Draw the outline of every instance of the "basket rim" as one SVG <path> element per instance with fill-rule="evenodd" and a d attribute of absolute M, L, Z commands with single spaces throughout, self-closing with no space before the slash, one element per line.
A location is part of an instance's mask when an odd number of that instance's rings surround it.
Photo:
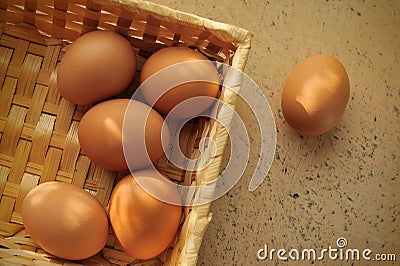
<path fill-rule="evenodd" d="M 233 58 L 232 67 L 236 68 L 241 71 L 244 71 L 251 45 L 251 41 L 253 34 L 249 31 L 241 27 L 223 22 L 219 22 L 208 18 L 201 17 L 201 16 L 178 10 L 156 3 L 145 0 L 93 0 L 94 3 L 113 5 L 121 7 L 129 11 L 139 12 L 144 11 L 151 14 L 155 17 L 161 19 L 168 19 L 177 23 L 182 23 L 208 30 L 217 37 L 234 43 L 237 48 L 235 54 L 241 54 L 239 61 L 237 56 Z"/>
<path fill-rule="evenodd" d="M 232 41 L 235 40 L 237 44 L 247 44 L 253 35 L 247 30 L 241 27 L 223 22 L 220 22 L 194 14 L 174 9 L 173 8 L 156 3 L 145 0 L 94 0 L 92 1 L 101 4 L 113 4 L 122 6 L 128 9 L 138 9 L 146 11 L 156 16 L 161 16 L 162 20 L 168 17 L 173 17 L 178 23 L 185 22 L 192 25 L 195 24 L 194 21 L 199 20 L 204 23 L 204 28 L 209 29 L 216 29 L 224 31 L 231 34 L 233 38 Z M 235 29 L 237 32 L 233 32 L 229 29 Z"/>

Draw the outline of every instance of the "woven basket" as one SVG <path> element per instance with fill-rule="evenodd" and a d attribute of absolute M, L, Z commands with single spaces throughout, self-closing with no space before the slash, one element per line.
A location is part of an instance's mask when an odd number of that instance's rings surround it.
<path fill-rule="evenodd" d="M 74 265 L 70 263 L 89 265 L 195 265 L 204 232 L 211 218 L 210 204 L 184 208 L 182 222 L 176 238 L 168 249 L 157 257 L 149 260 L 136 260 L 122 251 L 111 234 L 103 250 L 91 258 L 77 262 L 62 260 L 47 253 L 31 240 L 24 229 L 21 217 L 21 206 L 26 193 L 42 182 L 56 180 L 75 184 L 90 192 L 107 208 L 113 186 L 125 173 L 110 171 L 93 164 L 81 151 L 77 137 L 77 127 L 82 116 L 90 106 L 76 106 L 61 98 L 57 90 L 55 70 L 69 44 L 84 33 L 97 29 L 116 31 L 126 37 L 135 49 L 138 61 L 137 72 L 141 69 L 144 61 L 154 52 L 164 47 L 180 45 L 195 48 L 214 60 L 226 63 L 239 70 L 244 70 L 250 46 L 251 36 L 246 30 L 177 11 L 149 2 L 133 0 L 75 0 L 71 1 L 57 0 L 0 0 L 0 196 L 0 265 Z M 206 136 L 213 138 L 217 146 L 215 157 L 204 170 L 191 172 L 176 168 L 163 156 L 155 166 L 176 181 L 185 185 L 200 184 L 214 180 L 220 172 L 224 150 L 229 136 L 220 124 L 206 119 L 194 119 L 180 134 L 180 146 L 186 156 L 194 159 L 199 153 L 199 140 Z M 236 94 L 221 87 L 220 99 L 234 107 L 236 102 Z M 130 87 L 120 97 L 129 97 L 138 84 L 138 72 Z M 229 124 L 231 116 L 218 109 L 218 118 Z M 199 197 L 211 198 L 212 194 L 193 196 L 195 202 Z M 233 90 L 240 90 L 240 82 L 233 80 L 229 84 L 239 84 Z"/>

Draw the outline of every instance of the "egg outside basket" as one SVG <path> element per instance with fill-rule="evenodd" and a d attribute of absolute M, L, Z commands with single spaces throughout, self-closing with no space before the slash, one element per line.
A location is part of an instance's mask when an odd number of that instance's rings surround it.
<path fill-rule="evenodd" d="M 82 116 L 89 106 L 75 106 L 59 96 L 57 89 L 55 70 L 64 53 L 67 46 L 82 34 L 97 29 L 116 31 L 126 37 L 135 49 L 138 61 L 137 72 L 141 69 L 144 61 L 154 52 L 164 47 L 180 45 L 195 48 L 207 55 L 210 59 L 226 63 L 239 70 L 244 70 L 250 46 L 251 35 L 245 30 L 234 26 L 216 22 L 149 2 L 133 0 L 75 0 L 71 1 L 57 0 L 1 0 L 0 5 L 0 193 L 0 265 L 38 265 L 71 264 L 71 262 L 57 258 L 47 253 L 31 240 L 24 229 L 21 217 L 21 206 L 26 193 L 42 182 L 56 180 L 75 184 L 90 192 L 107 208 L 114 183 L 125 174 L 107 170 L 95 165 L 81 152 L 77 136 L 77 127 Z M 149 260 L 136 260 L 122 251 L 111 234 L 103 250 L 91 258 L 73 263 L 87 265 L 161 265 L 195 265 L 204 232 L 211 219 L 210 203 L 192 207 L 185 207 L 179 232 L 169 248 L 157 257 Z M 228 133 L 219 124 L 207 119 L 195 119 L 180 134 L 180 146 L 186 156 L 193 158 L 199 154 L 199 140 L 206 136 L 215 139 L 216 153 L 210 164 L 201 171 L 184 171 L 174 166 L 164 157 L 157 162 L 157 167 L 175 181 L 186 185 L 201 184 L 215 180 L 220 172 L 224 150 L 228 139 Z M 223 86 L 219 99 L 234 108 L 237 96 L 233 91 L 240 89 L 240 83 L 235 80 L 225 80 L 234 85 L 228 91 Z M 229 125 L 232 116 L 222 110 L 217 110 L 219 120 Z M 213 191 L 208 193 L 193 195 L 193 201 L 212 199 Z M 133 90 L 138 84 L 137 77 L 130 86 Z M 124 96 L 132 94 L 132 89 L 127 89 Z"/>

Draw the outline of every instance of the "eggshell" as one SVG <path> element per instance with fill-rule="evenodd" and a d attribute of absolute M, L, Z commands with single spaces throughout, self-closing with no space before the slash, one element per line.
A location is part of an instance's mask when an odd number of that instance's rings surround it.
<path fill-rule="evenodd" d="M 290 126 L 303 135 L 320 135 L 330 130 L 338 124 L 340 119 L 344 112 L 349 98 L 350 88 L 349 79 L 346 71 L 343 65 L 334 57 L 327 55 L 316 55 L 305 60 L 298 64 L 289 76 L 284 87 L 281 102 L 283 115 Z"/>
<path fill-rule="evenodd" d="M 150 106 L 152 106 L 165 116 L 172 110 L 174 111 L 170 115 L 180 118 L 192 117 L 197 115 L 206 110 L 215 100 L 219 91 L 219 78 L 217 70 L 213 63 L 206 57 L 200 53 L 185 47 L 170 47 L 159 50 L 147 59 L 144 64 L 140 74 L 141 90 L 144 98 Z M 158 75 L 156 79 L 148 79 L 154 74 Z M 204 97 L 195 99 L 192 97 Z M 189 102 L 184 103 L 185 100 L 189 100 Z M 158 71 L 163 70 L 163 72 Z"/>
<path fill-rule="evenodd" d="M 139 186 L 138 182 L 146 182 L 156 188 L 159 193 L 163 193 L 164 197 L 168 196 L 174 198 L 175 203 L 179 198 L 179 194 L 176 188 L 167 185 L 166 177 L 161 178 L 158 172 L 151 170 L 145 170 L 132 173 L 135 177 L 128 175 L 119 181 L 113 191 L 110 201 L 109 211 L 110 215 L 110 220 L 114 235 L 124 251 L 128 254 L 139 259 L 147 259 L 156 256 L 165 250 L 174 238 L 177 232 L 180 223 L 182 212 L 182 206 L 172 205 L 161 201 L 149 194 Z"/>
<path fill-rule="evenodd" d="M 48 252 L 61 258 L 73 260 L 78 260 L 87 258 L 99 252 L 106 244 L 109 234 L 109 227 L 107 215 L 103 206 L 98 202 L 96 198 L 77 186 L 66 183 L 53 181 L 41 184 L 30 191 L 24 199 L 22 207 L 22 217 L 24 225 L 31 238 L 42 248 Z"/>
<path fill-rule="evenodd" d="M 129 166 L 133 169 L 144 167 L 159 159 L 164 154 L 162 142 L 168 145 L 170 136 L 166 123 L 163 127 L 164 119 L 157 112 L 145 104 L 134 100 L 126 99 L 114 99 L 99 103 L 87 111 L 82 118 L 79 124 L 78 131 L 78 138 L 83 152 L 95 163 L 108 169 L 121 171 L 129 169 L 124 154 L 123 140 L 125 145 L 126 152 L 129 153 Z M 124 117 L 127 110 L 125 134 L 123 139 L 123 129 Z"/>
<path fill-rule="evenodd" d="M 57 74 L 57 84 L 60 95 L 69 101 L 76 104 L 91 104 L 115 95 L 127 88 L 134 76 L 136 69 L 136 57 L 132 47 L 127 39 L 114 32 L 98 30 L 83 35 L 72 44 L 64 55 L 58 67 Z"/>

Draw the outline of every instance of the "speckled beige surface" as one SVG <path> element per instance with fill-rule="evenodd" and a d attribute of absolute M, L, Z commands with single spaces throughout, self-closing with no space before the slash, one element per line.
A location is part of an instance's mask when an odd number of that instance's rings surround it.
<path fill-rule="evenodd" d="M 212 208 L 214 216 L 204 238 L 200 253 L 199 265 L 255 265 L 286 264 L 274 254 L 273 261 L 257 259 L 257 251 L 267 244 L 269 249 L 309 249 L 337 248 L 336 240 L 340 237 L 346 238 L 348 245 L 343 250 L 356 248 L 362 251 L 367 248 L 372 250 L 371 258 L 378 253 L 395 253 L 398 264 L 400 260 L 400 124 L 400 1 L 313 1 L 199 0 L 195 1 L 153 0 L 158 3 L 183 11 L 246 28 L 254 34 L 251 52 L 246 72 L 260 87 L 270 103 L 277 127 L 277 146 L 275 158 L 267 178 L 255 192 L 249 192 L 247 188 L 256 163 L 259 147 L 257 143 L 258 131 L 250 115 L 246 122 L 254 139 L 250 164 L 244 176 L 229 193 L 213 203 Z M 301 137 L 286 124 L 280 111 L 280 97 L 285 80 L 295 64 L 309 56 L 323 52 L 337 57 L 347 69 L 351 84 L 350 99 L 345 113 L 338 127 L 326 134 L 318 137 Z M 378 262 L 362 260 L 345 262 L 339 259 L 331 260 L 326 253 L 324 260 L 314 262 L 318 264 L 331 264 L 382 265 Z M 239 104 L 238 111 L 247 114 L 249 109 Z M 312 263 L 309 261 L 296 261 L 293 265 Z"/>

